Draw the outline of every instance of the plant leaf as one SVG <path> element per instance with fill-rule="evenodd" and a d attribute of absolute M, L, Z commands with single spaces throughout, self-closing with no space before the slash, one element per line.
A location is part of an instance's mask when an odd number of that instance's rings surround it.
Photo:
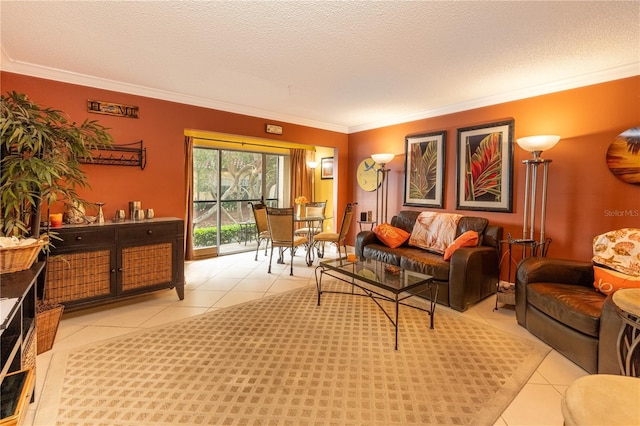
<path fill-rule="evenodd" d="M 411 167 L 409 181 L 409 197 L 417 199 L 425 199 L 429 198 L 429 194 L 436 185 L 437 169 L 437 141 L 428 141 L 425 142 L 413 144 L 410 151 L 411 159 Z"/>
<path fill-rule="evenodd" d="M 502 177 L 501 166 L 502 161 L 501 148 L 501 133 L 497 132 L 488 135 L 481 141 L 479 145 L 473 153 L 470 152 L 470 148 L 467 143 L 467 178 L 465 181 L 465 200 L 475 200 L 488 194 L 494 197 L 495 201 L 499 201 L 501 196 L 501 181 Z"/>

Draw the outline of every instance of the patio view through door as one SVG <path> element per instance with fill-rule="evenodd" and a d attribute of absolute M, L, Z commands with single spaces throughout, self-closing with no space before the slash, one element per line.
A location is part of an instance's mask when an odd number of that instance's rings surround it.
<path fill-rule="evenodd" d="M 193 152 L 194 193 L 193 232 L 194 249 L 199 257 L 203 252 L 207 255 L 226 254 L 255 250 L 256 246 L 252 209 L 249 203 L 264 200 L 268 206 L 278 206 L 283 191 L 282 185 L 285 180 L 282 174 L 285 168 L 285 156 L 271 153 L 226 150 L 207 147 L 194 147 Z"/>

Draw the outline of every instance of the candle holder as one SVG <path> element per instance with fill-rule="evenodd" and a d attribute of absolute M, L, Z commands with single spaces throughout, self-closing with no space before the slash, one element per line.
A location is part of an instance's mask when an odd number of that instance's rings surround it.
<path fill-rule="evenodd" d="M 98 207 L 99 208 L 96 221 L 99 224 L 103 224 L 105 223 L 104 214 L 102 208 L 105 204 L 104 202 L 97 202 L 96 204 Z"/>

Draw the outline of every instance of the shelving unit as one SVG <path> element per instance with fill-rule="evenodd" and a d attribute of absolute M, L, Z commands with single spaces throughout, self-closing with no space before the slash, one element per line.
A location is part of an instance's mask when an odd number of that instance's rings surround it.
<path fill-rule="evenodd" d="M 28 404 L 32 400 L 35 384 L 36 340 L 36 282 L 44 267 L 45 262 L 38 262 L 27 270 L 2 275 L 0 287 L 2 298 L 7 298 L 2 302 L 8 302 L 2 306 L 2 315 L 0 326 L 0 353 L 1 357 L 0 378 L 0 394 L 2 395 L 0 407 L 0 424 L 20 424 Z"/>
<path fill-rule="evenodd" d="M 146 166 L 146 148 L 144 148 L 142 139 L 140 141 L 127 144 L 113 145 L 109 147 L 95 149 L 92 158 L 84 158 L 80 159 L 80 163 L 91 164 L 110 165 L 133 166 L 139 166 L 143 171 Z"/>

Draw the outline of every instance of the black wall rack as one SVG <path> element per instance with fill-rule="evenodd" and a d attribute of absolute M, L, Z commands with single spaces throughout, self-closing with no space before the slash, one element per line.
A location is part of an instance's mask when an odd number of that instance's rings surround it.
<path fill-rule="evenodd" d="M 127 144 L 113 145 L 110 147 L 98 148 L 94 149 L 92 158 L 85 157 L 78 160 L 82 163 L 89 164 L 132 166 L 139 166 L 143 171 L 146 165 L 146 148 L 144 148 L 142 139 L 140 141 Z"/>

